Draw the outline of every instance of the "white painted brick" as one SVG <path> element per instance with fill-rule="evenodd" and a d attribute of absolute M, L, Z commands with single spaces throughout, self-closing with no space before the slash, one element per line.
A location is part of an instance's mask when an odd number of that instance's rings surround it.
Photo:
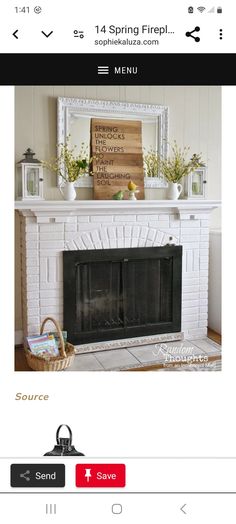
<path fill-rule="evenodd" d="M 198 321 L 198 314 L 193 315 L 189 315 L 185 314 L 183 318 L 183 323 L 186 327 L 187 322 L 194 322 Z"/>
<path fill-rule="evenodd" d="M 209 251 L 208 249 L 200 249 L 200 253 L 201 257 L 207 257 L 208 259 Z"/>
<path fill-rule="evenodd" d="M 40 288 L 41 290 L 58 289 L 63 289 L 62 282 L 58 282 L 60 281 L 56 282 L 41 282 L 40 284 Z"/>
<path fill-rule="evenodd" d="M 117 242 L 116 238 L 113 239 L 112 237 L 109 242 L 109 247 L 110 249 L 114 249 L 117 248 Z"/>
<path fill-rule="evenodd" d="M 89 234 L 85 233 L 84 232 L 81 236 L 83 242 L 87 248 L 88 249 L 93 249 L 93 242 L 92 242 Z"/>
<path fill-rule="evenodd" d="M 27 300 L 27 307 L 30 308 L 38 308 L 39 306 L 39 298 L 35 299 L 31 299 Z"/>
<path fill-rule="evenodd" d="M 199 300 L 184 300 L 183 303 L 183 309 L 185 308 L 189 308 L 194 307 L 199 305 Z"/>
<path fill-rule="evenodd" d="M 202 269 L 201 267 L 200 272 L 200 277 L 208 277 L 208 268 L 206 269 Z"/>
<path fill-rule="evenodd" d="M 38 215 L 37 220 L 38 224 L 44 223 L 48 223 L 50 222 L 50 218 L 49 217 L 39 216 Z"/>
<path fill-rule="evenodd" d="M 124 229 L 125 237 L 131 239 L 131 236 L 132 226 L 126 225 Z"/>
<path fill-rule="evenodd" d="M 145 239 L 146 239 L 148 232 L 148 227 L 144 226 L 142 226 L 141 229 L 140 234 L 140 238 Z"/>
<path fill-rule="evenodd" d="M 64 240 L 64 232 L 49 232 L 51 233 L 46 232 L 42 232 L 41 234 L 40 232 L 40 241 L 47 240 Z"/>
<path fill-rule="evenodd" d="M 163 230 L 169 228 L 169 221 L 149 221 L 148 224 L 150 227 Z"/>
<path fill-rule="evenodd" d="M 27 280 L 27 284 L 31 284 L 38 283 L 39 279 L 38 275 L 27 275 L 26 282 Z"/>
<path fill-rule="evenodd" d="M 170 227 L 173 228 L 180 228 L 180 221 L 177 217 L 175 218 L 170 217 Z"/>
<path fill-rule="evenodd" d="M 116 239 L 116 230 L 115 226 L 109 226 L 107 229 L 107 231 L 109 239 Z"/>
<path fill-rule="evenodd" d="M 122 239 L 124 236 L 124 230 L 123 226 L 117 226 L 117 238 Z"/>
<path fill-rule="evenodd" d="M 194 278 L 188 279 L 190 278 L 185 278 L 183 281 L 183 287 L 187 288 L 186 289 L 190 286 L 198 286 L 199 289 L 199 278 Z"/>
<path fill-rule="evenodd" d="M 209 233 L 209 228 L 204 228 L 203 226 L 200 230 L 201 237 L 205 235 L 208 237 Z"/>
<path fill-rule="evenodd" d="M 122 214 L 119 216 L 115 216 L 114 219 L 115 222 L 135 222 L 136 220 L 136 215 L 122 215 Z"/>
<path fill-rule="evenodd" d="M 57 240 L 59 241 L 54 240 L 50 241 L 43 240 L 41 241 L 40 239 L 40 249 L 48 249 L 63 250 L 64 248 L 64 241 L 63 241 Z"/>
<path fill-rule="evenodd" d="M 24 258 L 26 259 L 33 258 L 37 258 L 38 256 L 38 250 L 36 249 L 27 249 L 26 251 L 25 249 Z"/>
<path fill-rule="evenodd" d="M 39 259 L 37 258 L 33 258 L 33 257 L 31 258 L 27 258 L 26 261 L 26 267 L 29 268 L 34 267 L 38 267 L 39 265 Z M 30 272 L 30 269 L 29 270 Z"/>
<path fill-rule="evenodd" d="M 208 277 L 206 276 L 201 276 L 200 279 L 200 285 L 208 284 Z"/>
<path fill-rule="evenodd" d="M 190 293 L 194 293 L 199 292 L 199 285 L 192 285 L 194 286 L 188 285 L 190 286 L 183 286 L 183 290 L 184 294 Z"/>
<path fill-rule="evenodd" d="M 39 316 L 34 316 L 28 315 L 28 322 L 29 326 L 31 324 L 35 324 L 37 325 L 39 321 Z"/>
<path fill-rule="evenodd" d="M 45 232 L 45 233 L 56 232 L 63 232 L 64 230 L 64 225 L 62 224 L 48 223 L 50 224 L 41 224 L 39 225 L 39 229 L 40 233 Z"/>
<path fill-rule="evenodd" d="M 40 308 L 48 306 L 57 307 L 62 307 L 62 300 L 58 300 L 60 299 L 53 297 L 49 297 L 51 298 L 44 298 L 40 299 Z M 42 312 L 42 309 L 41 310 Z"/>
<path fill-rule="evenodd" d="M 78 216 L 77 219 L 78 223 L 85 223 L 89 222 L 89 216 Z M 95 217 L 94 217 L 92 218 L 97 218 Z"/>
<path fill-rule="evenodd" d="M 98 249 L 102 249 L 102 244 L 99 236 L 98 231 L 93 231 L 92 233 L 91 231 L 91 236 L 94 243 L 95 248 Z"/>
<path fill-rule="evenodd" d="M 124 239 L 124 243 L 126 249 L 127 248 L 131 247 L 131 238 L 128 238 L 128 237 Z"/>
<path fill-rule="evenodd" d="M 146 240 L 145 246 L 148 247 L 152 247 L 153 245 L 153 241 L 149 240 Z"/>
<path fill-rule="evenodd" d="M 137 215 L 137 222 L 148 223 L 151 218 L 150 219 L 150 215 L 146 215 L 142 214 L 144 215 Z"/>
<path fill-rule="evenodd" d="M 69 224 L 65 223 L 65 233 L 70 232 L 76 232 L 77 230 L 77 224 L 75 223 L 76 224 L 72 223 L 73 224 L 67 223 Z"/>
<path fill-rule="evenodd" d="M 204 299 L 208 298 L 208 292 L 206 291 L 201 291 L 200 294 L 200 299 Z"/>
<path fill-rule="evenodd" d="M 117 247 L 119 248 L 123 248 L 124 246 L 124 239 L 122 238 L 118 238 L 117 241 Z"/>
<path fill-rule="evenodd" d="M 131 247 L 138 247 L 138 238 L 137 237 L 134 237 L 132 238 Z"/>
<path fill-rule="evenodd" d="M 75 249 L 82 250 L 86 249 L 86 247 L 84 243 L 83 242 L 82 238 L 79 235 L 74 242 L 74 247 L 70 249 L 73 250 L 77 250 Z"/>
<path fill-rule="evenodd" d="M 199 242 L 200 236 L 193 234 L 189 235 L 181 234 L 180 239 L 180 243 L 191 242 L 191 241 L 195 243 L 198 242 Z"/>
<path fill-rule="evenodd" d="M 207 314 L 208 314 L 208 305 L 203 305 L 205 306 L 201 306 L 200 311 L 200 312 L 204 314 L 204 313 Z"/>
<path fill-rule="evenodd" d="M 97 225 L 101 223 L 106 223 L 108 224 L 113 222 L 113 215 L 109 215 L 110 214 L 106 215 L 102 215 L 92 216 L 90 218 L 90 222 L 92 223 L 96 223 Z"/>
<path fill-rule="evenodd" d="M 199 292 L 191 293 L 191 296 L 189 296 L 189 293 L 187 293 L 183 292 L 182 295 L 183 305 L 185 302 L 185 300 L 198 300 L 199 298 Z"/>
<path fill-rule="evenodd" d="M 33 291 L 38 293 L 39 291 L 39 277 L 37 276 L 36 282 L 32 283 L 27 283 L 27 292 L 29 292 Z"/>
<path fill-rule="evenodd" d="M 69 241 L 70 240 L 76 240 L 78 237 L 78 233 L 76 232 L 65 232 L 65 242 Z"/>
<path fill-rule="evenodd" d="M 188 281 L 191 280 L 193 279 L 191 278 L 199 278 L 199 271 L 194 271 L 196 272 L 187 273 L 183 273 L 182 278 L 183 276 L 183 283 Z"/>
<path fill-rule="evenodd" d="M 156 237 L 154 243 L 155 241 L 155 245 L 161 245 L 164 237 L 164 233 L 160 231 L 157 231 Z"/>
<path fill-rule="evenodd" d="M 158 220 L 163 221 L 167 221 L 165 220 L 169 221 L 169 214 L 166 214 L 162 213 L 164 214 L 159 214 L 158 216 Z"/>
<path fill-rule="evenodd" d="M 207 321 L 208 317 L 208 313 L 206 312 L 204 312 L 200 311 L 199 316 L 199 321 L 202 320 L 203 320 Z"/>
<path fill-rule="evenodd" d="M 75 216 L 70 216 L 64 217 L 65 216 L 61 217 L 55 217 L 55 222 L 60 223 L 72 223 L 77 222 L 77 217 Z"/>
<path fill-rule="evenodd" d="M 32 241 L 37 241 L 38 239 L 38 233 L 36 232 L 29 232 L 31 233 L 27 233 L 26 238 L 26 240 L 27 242 Z"/>
<path fill-rule="evenodd" d="M 30 223 L 27 225 L 26 225 L 24 229 L 26 233 L 32 232 L 33 233 L 38 232 L 38 227 L 39 227 L 37 223 L 36 222 L 34 223 Z"/>
<path fill-rule="evenodd" d="M 204 242 L 200 241 L 200 245 L 199 243 L 200 247 L 200 249 L 208 249 L 209 251 L 209 242 Z"/>
<path fill-rule="evenodd" d="M 208 285 L 207 284 L 204 284 L 200 285 L 200 291 L 208 291 Z"/>
<path fill-rule="evenodd" d="M 186 229 L 191 229 L 200 228 L 200 221 L 198 220 L 192 220 L 186 221 L 188 220 L 181 220 L 180 222 L 181 230 L 184 231 Z"/>
<path fill-rule="evenodd" d="M 61 314 L 63 313 L 63 306 L 45 306 L 41 307 L 40 308 L 40 315 L 53 316 L 55 315 L 56 317 Z"/>
<path fill-rule="evenodd" d="M 36 308 L 29 306 L 28 307 L 28 311 L 30 312 L 31 318 L 32 316 L 36 317 L 39 316 L 39 306 L 36 307 Z"/>
<path fill-rule="evenodd" d="M 200 320 L 199 323 L 199 327 L 201 328 L 209 326 L 208 325 L 208 324 L 207 320 Z"/>
<path fill-rule="evenodd" d="M 200 259 L 200 270 L 207 270 L 208 268 L 208 262 L 205 262 Z"/>
<path fill-rule="evenodd" d="M 59 300 L 59 299 L 61 300 L 63 296 L 62 290 L 58 289 L 48 289 L 44 290 L 40 290 L 40 297 L 41 299 L 46 298 L 54 298 Z M 32 298 L 34 298 L 33 296 Z"/>
<path fill-rule="evenodd" d="M 38 299 L 39 293 L 36 291 L 29 291 L 28 290 L 27 295 L 28 300 L 34 299 Z"/>
<path fill-rule="evenodd" d="M 197 328 L 199 327 L 199 325 L 198 321 L 185 321 L 187 322 L 182 322 L 182 328 L 183 330 Z"/>
<path fill-rule="evenodd" d="M 153 241 L 156 235 L 156 230 L 154 229 L 149 229 L 148 235 L 147 239 L 148 237 L 148 240 Z"/>
<path fill-rule="evenodd" d="M 208 229 L 209 225 L 209 220 L 208 219 L 204 220 L 206 219 L 202 220 L 201 221 L 201 227 L 207 227 Z"/>
<path fill-rule="evenodd" d="M 138 242 L 138 247 L 145 247 L 145 239 L 140 238 Z"/>
<path fill-rule="evenodd" d="M 209 235 L 203 234 L 205 235 L 201 235 L 200 240 L 201 238 L 201 242 L 208 242 L 209 244 Z"/>
<path fill-rule="evenodd" d="M 199 301 L 199 306 L 204 306 L 208 304 L 208 299 L 207 298 L 205 299 L 201 298 Z"/>
<path fill-rule="evenodd" d="M 30 242 L 26 242 L 25 248 L 26 254 L 27 256 L 29 252 L 30 254 L 30 250 L 37 250 L 38 248 L 38 242 L 34 241 L 28 241 Z"/>
<path fill-rule="evenodd" d="M 107 229 L 103 227 L 102 227 L 100 231 L 100 234 L 102 242 L 104 242 L 108 243 L 108 238 Z"/>

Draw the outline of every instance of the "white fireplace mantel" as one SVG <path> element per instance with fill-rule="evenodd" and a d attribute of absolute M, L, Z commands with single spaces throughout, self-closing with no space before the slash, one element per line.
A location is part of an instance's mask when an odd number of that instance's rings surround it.
<path fill-rule="evenodd" d="M 15 207 L 20 216 L 21 232 L 22 292 L 24 335 L 38 333 L 42 322 L 45 316 L 54 316 L 63 326 L 63 252 L 70 250 L 110 249 L 136 247 L 155 247 L 167 245 L 183 245 L 182 268 L 182 328 L 185 338 L 200 338 L 207 334 L 209 250 L 209 224 L 211 211 L 221 206 L 220 200 L 193 200 L 157 200 L 121 201 L 105 200 L 45 201 L 17 201 Z"/>
<path fill-rule="evenodd" d="M 121 201 L 109 200 L 76 200 L 71 202 L 65 201 L 51 201 L 47 200 L 39 201 L 17 201 L 14 208 L 19 211 L 23 216 L 33 216 L 39 219 L 45 217 L 50 217 L 87 215 L 89 214 L 98 215 L 106 214 L 110 215 L 126 213 L 127 214 L 136 213 L 141 214 L 167 213 L 169 212 L 177 215 L 182 219 L 198 219 L 200 213 L 208 213 L 221 206 L 221 201 L 217 200 L 190 199 L 188 200 L 141 200 L 133 201 L 125 200 Z"/>

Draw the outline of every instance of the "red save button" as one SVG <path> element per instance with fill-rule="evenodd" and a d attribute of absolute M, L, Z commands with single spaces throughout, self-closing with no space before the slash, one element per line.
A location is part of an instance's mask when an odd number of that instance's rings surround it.
<path fill-rule="evenodd" d="M 125 473 L 125 464 L 76 464 L 76 487 L 91 488 L 104 488 L 109 487 L 113 488 L 121 487 L 125 487 L 126 480 Z"/>

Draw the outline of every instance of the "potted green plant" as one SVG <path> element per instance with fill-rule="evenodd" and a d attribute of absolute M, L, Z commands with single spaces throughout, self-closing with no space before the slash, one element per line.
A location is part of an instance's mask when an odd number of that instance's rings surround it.
<path fill-rule="evenodd" d="M 88 148 L 83 141 L 81 144 L 80 150 L 75 154 L 76 146 L 69 146 L 70 134 L 66 138 L 65 143 L 60 143 L 58 146 L 58 157 L 49 162 L 43 162 L 43 164 L 46 168 L 59 175 L 60 175 L 64 182 L 63 187 L 59 187 L 60 190 L 65 200 L 73 201 L 76 197 L 76 192 L 74 184 L 78 178 L 89 172 L 90 165 L 92 161 L 91 156 L 89 159 Z"/>
<path fill-rule="evenodd" d="M 184 148 L 179 147 L 176 141 L 174 141 L 173 145 L 170 146 L 170 152 L 167 158 L 160 160 L 160 168 L 162 173 L 164 177 L 168 182 L 168 187 L 167 198 L 177 200 L 181 193 L 183 188 L 180 182 L 185 176 L 187 176 L 196 169 L 201 167 L 205 167 L 205 165 L 201 158 L 201 154 L 194 153 L 189 160 L 189 152 L 190 148 L 185 146 Z"/>

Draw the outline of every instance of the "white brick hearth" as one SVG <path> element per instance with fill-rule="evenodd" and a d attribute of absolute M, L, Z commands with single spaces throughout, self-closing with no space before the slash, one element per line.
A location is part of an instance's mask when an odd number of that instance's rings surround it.
<path fill-rule="evenodd" d="M 110 248 L 162 246 L 168 244 L 183 245 L 182 316 L 182 328 L 185 338 L 201 338 L 207 334 L 208 303 L 208 262 L 209 240 L 209 216 L 212 209 L 219 207 L 220 202 L 203 200 L 153 201 L 85 201 L 63 202 L 52 201 L 34 202 L 16 202 L 16 208 L 21 216 L 21 240 L 23 323 L 24 334 L 31 334 L 39 332 L 41 321 L 47 316 L 55 316 L 63 326 L 63 291 L 62 252 L 66 250 L 105 249 Z"/>

